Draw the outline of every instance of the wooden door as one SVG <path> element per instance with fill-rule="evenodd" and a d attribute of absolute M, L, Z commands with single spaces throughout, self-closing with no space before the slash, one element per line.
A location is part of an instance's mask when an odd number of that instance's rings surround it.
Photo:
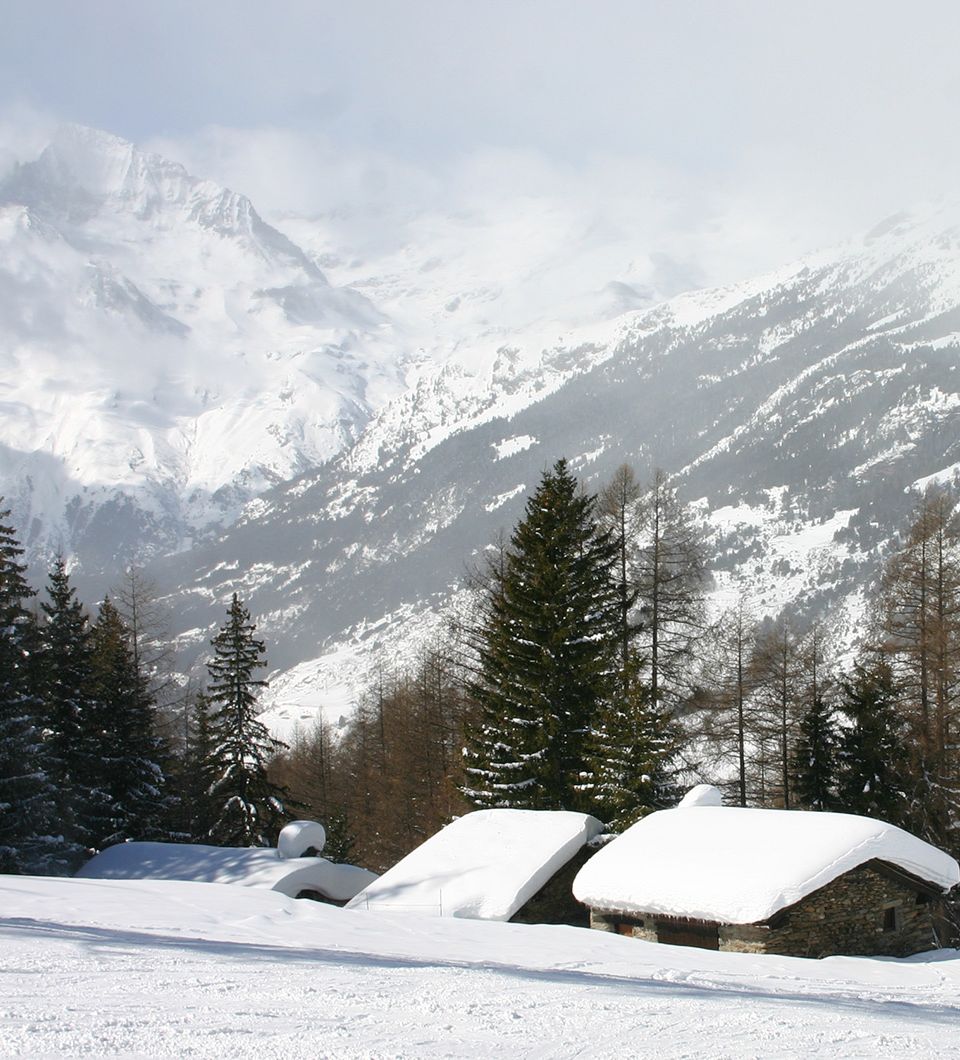
<path fill-rule="evenodd" d="M 659 922 L 657 926 L 657 938 L 660 943 L 682 946 L 689 946 L 715 950 L 719 950 L 718 924 L 671 923 Z"/>

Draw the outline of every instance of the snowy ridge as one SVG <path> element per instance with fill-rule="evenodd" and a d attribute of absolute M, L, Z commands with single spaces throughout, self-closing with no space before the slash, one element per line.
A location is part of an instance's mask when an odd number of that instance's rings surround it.
<path fill-rule="evenodd" d="M 527 297 L 544 276 L 579 272 L 563 219 L 533 216 L 525 202 L 515 218 L 543 275 L 518 258 L 499 277 L 498 241 L 464 218 L 424 230 L 386 259 L 334 245 L 333 222 L 285 219 L 283 233 L 263 220 L 248 200 L 105 133 L 69 126 L 0 185 L 0 408 L 0 484 L 38 568 L 56 550 L 74 554 L 82 594 L 95 600 L 128 562 L 156 557 L 153 574 L 171 603 L 184 668 L 194 666 L 232 591 L 245 593 L 271 648 L 270 717 L 308 724 L 310 716 L 345 714 L 381 652 L 424 641 L 499 533 L 512 527 L 542 469 L 563 454 L 594 489 L 624 460 L 645 476 L 655 463 L 671 473 L 686 499 L 698 502 L 715 554 L 718 605 L 745 590 L 769 614 L 787 602 L 808 615 L 832 605 L 851 640 L 866 585 L 912 504 L 908 490 L 960 462 L 960 228 L 955 204 L 891 218 L 866 236 L 740 284 L 661 300 L 655 284 L 612 276 L 602 289 L 551 307 Z M 550 225 L 560 244 L 538 238 L 539 223 Z M 570 262 L 557 260 L 556 245 L 569 246 Z"/>

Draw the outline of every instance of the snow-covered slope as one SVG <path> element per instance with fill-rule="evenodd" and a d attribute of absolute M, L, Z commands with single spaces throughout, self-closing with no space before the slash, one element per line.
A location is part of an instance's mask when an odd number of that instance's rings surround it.
<path fill-rule="evenodd" d="M 79 126 L 64 126 L 37 159 L 20 165 L 0 185 L 0 399 L 4 413 L 0 434 L 0 486 L 34 550 L 75 550 L 88 572 L 113 567 L 117 558 L 181 547 L 208 525 L 229 522 L 251 496 L 333 456 L 355 438 L 375 410 L 400 389 L 405 347 L 383 315 L 361 293 L 331 286 L 313 259 L 261 218 L 249 200 L 111 135 Z"/>
<path fill-rule="evenodd" d="M 248 888 L 160 881 L 92 881 L 0 876 L 0 1056 L 255 1057 L 260 1060 L 306 1057 L 648 1057 L 939 1057 L 956 1056 L 960 954 L 944 950 L 905 960 L 831 958 L 820 961 L 716 952 L 655 944 L 584 929 L 506 924 L 336 909 Z"/>
<path fill-rule="evenodd" d="M 656 464 L 673 473 L 684 496 L 698 505 L 711 546 L 718 603 L 745 589 L 760 613 L 777 613 L 786 602 L 807 613 L 833 604 L 851 636 L 859 619 L 863 588 L 913 504 L 912 484 L 954 477 L 960 451 L 960 230 L 951 211 L 937 208 L 911 219 L 896 219 L 853 243 L 736 287 L 690 294 L 598 325 L 582 324 L 548 346 L 531 333 L 468 369 L 453 362 L 422 372 L 412 387 L 378 413 L 356 444 L 319 470 L 263 495 L 225 537 L 165 567 L 167 576 L 184 588 L 175 597 L 185 654 L 204 647 L 210 624 L 235 589 L 249 599 L 272 648 L 271 722 L 281 730 L 326 708 L 335 717 L 381 656 L 392 659 L 431 630 L 489 544 L 513 525 L 544 467 L 563 454 L 593 487 L 626 460 L 643 476 Z"/>

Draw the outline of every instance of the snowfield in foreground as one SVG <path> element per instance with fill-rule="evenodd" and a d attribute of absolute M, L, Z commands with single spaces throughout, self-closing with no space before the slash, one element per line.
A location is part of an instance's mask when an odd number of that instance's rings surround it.
<path fill-rule="evenodd" d="M 342 910 L 243 888 L 183 882 L 68 880 L 0 876 L 0 1052 L 2 1056 L 283 1057 L 572 1057 L 888 1057 L 960 1056 L 960 951 L 941 951 L 904 961 L 856 958 L 800 959 L 717 953 L 664 946 L 573 928 L 528 926 Z"/>

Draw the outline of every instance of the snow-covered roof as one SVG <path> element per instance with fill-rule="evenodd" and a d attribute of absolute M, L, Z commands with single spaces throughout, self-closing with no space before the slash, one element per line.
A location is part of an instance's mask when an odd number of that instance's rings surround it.
<path fill-rule="evenodd" d="M 696 796 L 674 809 L 650 814 L 600 850 L 578 873 L 572 889 L 577 899 L 598 910 L 656 913 L 730 923 L 762 922 L 845 873 L 873 859 L 884 861 L 947 891 L 960 881 L 960 865 L 949 855 L 901 829 L 877 820 L 848 814 L 722 807 L 700 787 Z"/>
<path fill-rule="evenodd" d="M 89 861 L 76 875 L 83 878 L 173 880 L 227 884 L 270 889 L 292 898 L 305 889 L 335 901 L 344 901 L 351 898 L 376 878 L 375 874 L 356 866 L 334 863 L 319 857 L 284 857 L 274 848 L 229 848 L 171 843 L 129 842 L 109 847 Z"/>
<path fill-rule="evenodd" d="M 540 811 L 509 809 L 475 810 L 448 825 L 401 860 L 348 903 L 348 908 L 396 909 L 438 916 L 507 921 L 588 841 L 603 830 L 600 822 L 589 815 L 567 811 Z"/>

